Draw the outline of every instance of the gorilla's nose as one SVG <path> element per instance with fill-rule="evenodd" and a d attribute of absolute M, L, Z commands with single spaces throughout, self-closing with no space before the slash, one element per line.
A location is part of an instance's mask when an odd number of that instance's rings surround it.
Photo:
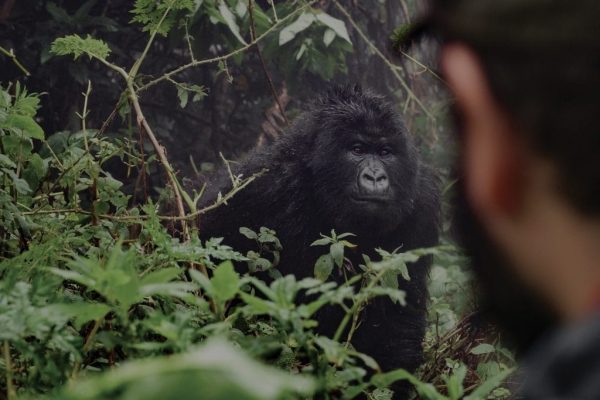
<path fill-rule="evenodd" d="M 379 168 L 375 169 L 366 168 L 362 173 L 359 178 L 359 182 L 361 186 L 367 193 L 375 195 L 381 194 L 387 191 L 389 185 L 389 181 L 387 176 L 384 170 Z"/>

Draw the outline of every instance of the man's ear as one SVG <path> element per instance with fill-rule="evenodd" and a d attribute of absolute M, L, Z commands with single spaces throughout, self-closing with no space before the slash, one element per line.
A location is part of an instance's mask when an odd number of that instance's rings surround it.
<path fill-rule="evenodd" d="M 524 167 L 524 147 L 516 135 L 510 119 L 493 96 L 481 64 L 476 56 L 467 46 L 460 44 L 447 44 L 442 51 L 441 66 L 456 103 L 457 110 L 461 118 L 463 133 L 462 159 L 466 191 L 469 201 L 481 218 L 486 219 L 502 214 L 509 215 L 518 212 L 522 198 Z"/>

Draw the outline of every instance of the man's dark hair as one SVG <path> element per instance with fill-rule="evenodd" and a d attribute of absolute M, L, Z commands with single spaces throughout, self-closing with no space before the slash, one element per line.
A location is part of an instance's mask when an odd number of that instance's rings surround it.
<path fill-rule="evenodd" d="M 552 162 L 557 169 L 559 189 L 573 206 L 582 212 L 595 217 L 600 214 L 600 0 L 432 0 L 430 13 L 422 28 L 433 33 L 445 42 L 460 41 L 473 49 L 483 66 L 492 91 L 498 102 L 511 116 L 532 149 Z"/>

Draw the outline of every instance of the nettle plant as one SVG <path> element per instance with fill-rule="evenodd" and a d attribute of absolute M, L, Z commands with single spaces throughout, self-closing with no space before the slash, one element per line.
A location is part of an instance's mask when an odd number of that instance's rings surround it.
<path fill-rule="evenodd" d="M 316 64 L 341 55 L 351 44 L 343 22 L 311 7 L 314 2 L 284 2 L 264 10 L 248 1 L 137 0 L 133 20 L 150 36 L 144 51 L 130 69 L 111 63 L 109 45 L 92 37 L 69 36 L 55 40 L 51 51 L 57 55 L 88 56 L 115 72 L 124 85 L 122 111 L 131 113 L 156 152 L 149 157 L 138 152 L 139 145 L 128 138 L 107 138 L 101 129 L 87 128 L 88 100 L 93 94 L 91 82 L 85 89 L 80 113 L 81 131 L 45 134 L 34 118 L 40 99 L 17 84 L 0 87 L 0 298 L 1 390 L 8 399 L 44 396 L 63 399 L 198 398 L 224 399 L 353 398 L 362 394 L 373 399 L 391 399 L 394 393 L 386 387 L 398 380 L 410 380 L 421 399 L 502 398 L 499 385 L 510 372 L 509 363 L 492 344 L 481 343 L 470 352 L 481 357 L 481 372 L 475 385 L 466 382 L 467 366 L 449 359 L 428 383 L 402 370 L 382 373 L 374 359 L 353 349 L 349 341 L 364 306 L 375 296 L 386 296 L 402 304 L 405 295 L 398 287 L 398 279 L 410 279 L 410 263 L 427 254 L 444 261 L 456 253 L 447 247 L 399 253 L 378 252 L 382 260 L 365 259 L 357 274 L 347 274 L 343 285 L 327 280 L 334 268 L 345 270 L 344 250 L 352 246 L 350 233 L 332 233 L 312 243 L 325 249 L 315 266 L 315 278 L 298 280 L 293 276 L 282 276 L 277 270 L 281 246 L 274 232 L 263 227 L 258 233 L 242 227 L 239 231 L 257 244 L 257 250 L 241 254 L 217 239 L 200 242 L 194 218 L 224 203 L 257 177 L 232 177 L 233 189 L 204 210 L 195 207 L 202 193 L 186 193 L 146 118 L 138 97 L 149 87 L 167 81 L 176 87 L 182 107 L 207 95 L 200 86 L 174 80 L 178 72 L 201 64 L 214 63 L 216 68 L 226 69 L 226 64 L 263 40 L 274 39 L 299 60 L 307 53 Z M 190 63 L 151 80 L 139 78 L 139 70 L 157 35 L 166 35 L 173 29 L 185 28 L 189 18 L 203 16 L 230 29 L 234 51 L 205 61 L 191 57 Z M 162 167 L 177 208 L 174 215 L 164 215 L 152 199 L 134 202 L 129 191 L 105 169 L 105 163 L 116 156 L 129 168 L 147 171 L 152 162 Z M 315 314 L 323 307 L 341 307 L 346 313 L 333 338 L 315 334 Z M 445 316 L 444 332 L 429 335 L 430 342 L 452 331 L 452 291 L 439 287 L 432 313 Z M 269 283 L 255 277 L 255 272 L 270 274 Z M 181 233 L 174 237 L 166 226 L 176 225 Z M 245 265 L 249 273 L 240 275 L 234 265 Z M 329 55 L 319 58 L 323 46 L 329 47 Z M 433 269 L 439 275 L 448 269 L 439 265 Z M 448 284 L 455 282 L 448 273 L 443 277 Z"/>

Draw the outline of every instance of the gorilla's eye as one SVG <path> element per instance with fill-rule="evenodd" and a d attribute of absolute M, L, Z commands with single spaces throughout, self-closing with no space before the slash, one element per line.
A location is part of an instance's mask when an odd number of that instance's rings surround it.
<path fill-rule="evenodd" d="M 391 152 L 391 150 L 387 148 L 382 148 L 384 149 L 381 149 L 379 153 L 381 157 L 382 156 L 386 156 L 390 154 Z"/>
<path fill-rule="evenodd" d="M 354 144 L 352 148 L 352 152 L 358 155 L 360 155 L 364 154 L 365 150 L 363 145 L 361 144 Z"/>

